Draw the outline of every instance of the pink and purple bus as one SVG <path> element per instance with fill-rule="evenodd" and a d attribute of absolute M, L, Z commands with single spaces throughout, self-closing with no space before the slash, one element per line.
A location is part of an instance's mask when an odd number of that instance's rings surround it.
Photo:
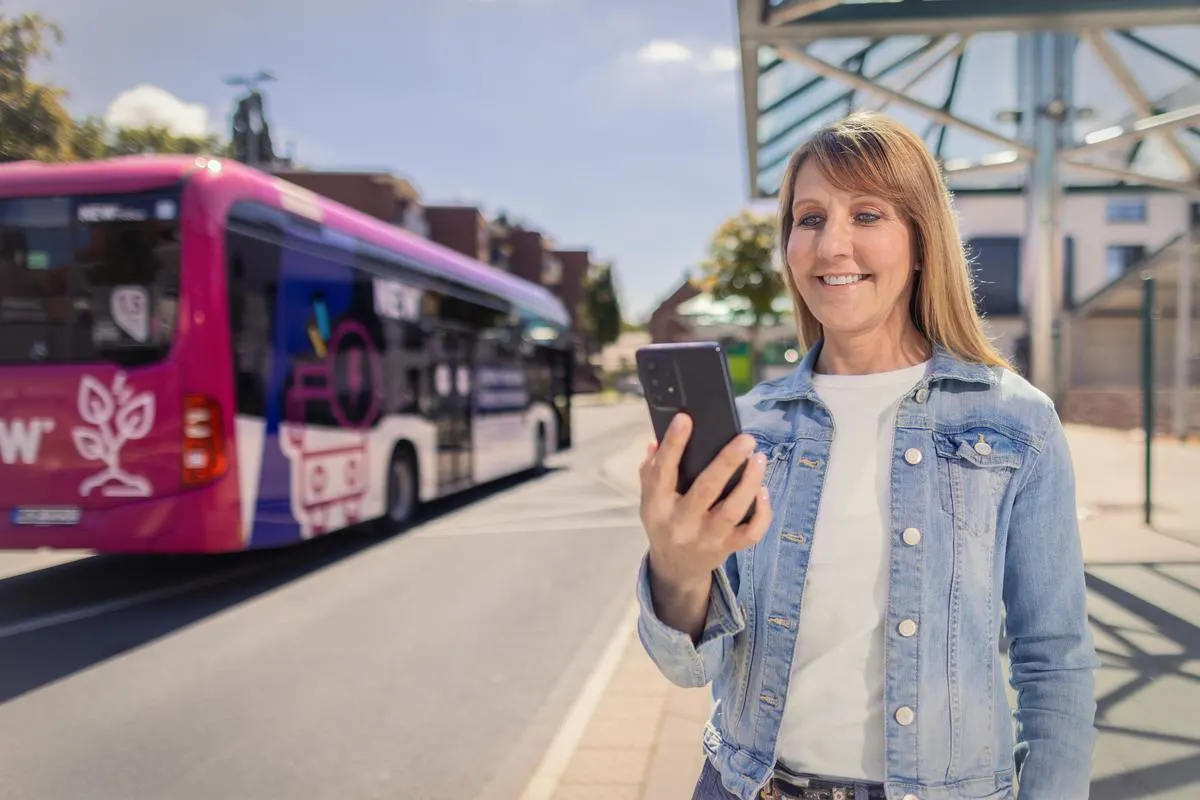
<path fill-rule="evenodd" d="M 233 161 L 204 158 L 146 156 L 62 165 L 19 164 L 0 168 L 0 549 L 79 548 L 101 552 L 223 552 L 283 546 L 367 522 L 392 531 L 411 523 L 421 503 L 537 467 L 571 442 L 571 353 L 568 312 L 547 290 Z"/>

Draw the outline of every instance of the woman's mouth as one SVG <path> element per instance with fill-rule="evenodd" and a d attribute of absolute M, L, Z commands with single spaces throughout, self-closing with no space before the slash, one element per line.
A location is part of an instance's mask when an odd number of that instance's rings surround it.
<path fill-rule="evenodd" d="M 856 274 L 823 275 L 818 278 L 825 286 L 845 286 L 857 284 L 868 280 L 871 276 L 867 274 L 856 273 Z"/>

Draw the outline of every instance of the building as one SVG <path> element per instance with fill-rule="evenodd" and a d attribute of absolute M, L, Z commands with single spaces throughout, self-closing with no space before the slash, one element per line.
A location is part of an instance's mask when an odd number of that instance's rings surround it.
<path fill-rule="evenodd" d="M 685 278 L 681 284 L 651 312 L 647 327 L 652 343 L 662 343 L 695 340 L 695 332 L 690 324 L 680 313 L 680 306 L 703 293 L 700 283 L 690 278 Z"/>
<path fill-rule="evenodd" d="M 275 176 L 393 225 L 409 230 L 421 236 L 428 237 L 429 231 L 418 191 L 409 181 L 385 172 L 327 171 L 290 169 L 272 171 Z"/>
<path fill-rule="evenodd" d="M 491 263 L 490 240 L 490 227 L 488 221 L 476 206 L 451 206 L 433 205 L 425 207 L 425 214 L 428 225 L 430 239 L 461 254 L 485 263 Z"/>
<path fill-rule="evenodd" d="M 1061 314 L 1056 339 L 1060 411 L 1069 420 L 1116 427 L 1136 427 L 1141 421 L 1141 361 L 1140 277 L 1143 272 L 1157 274 L 1161 285 L 1156 340 L 1157 381 L 1160 397 L 1159 428 L 1176 431 L 1181 423 L 1200 431 L 1200 389 L 1191 389 L 1185 402 L 1187 423 L 1174 420 L 1170 389 L 1177 366 L 1174 311 L 1182 233 L 1189 225 L 1200 228 L 1200 208 L 1183 194 L 1141 186 L 1122 187 L 1078 187 L 1067 191 L 1062 200 L 1063 262 Z M 955 196 L 961 231 L 976 272 L 979 300 L 989 330 L 1002 350 L 1022 368 L 1026 360 L 1027 298 L 1022 296 L 1021 251 L 1025 209 L 1024 197 L 1016 189 L 959 190 Z M 1200 386 L 1200 324 L 1193 322 L 1186 360 L 1190 387 Z M 1200 262 L 1200 251 L 1193 247 L 1192 262 Z M 1200 310 L 1200 297 L 1193 305 L 1193 316 Z"/>
<path fill-rule="evenodd" d="M 561 266 L 561 278 L 555 292 L 571 315 L 573 333 L 582 334 L 586 313 L 586 283 L 591 264 L 590 250 L 582 249 L 562 249 L 553 251 L 552 255 L 557 258 Z"/>
<path fill-rule="evenodd" d="M 1109 187 L 1080 187 L 1067 191 L 1062 202 L 1063 258 L 1062 307 L 1067 314 L 1173 239 L 1183 229 L 1188 213 L 1188 198 L 1178 193 L 1133 186 L 1116 189 Z M 1019 189 L 957 189 L 954 202 L 960 218 L 960 231 L 975 270 L 981 309 L 988 317 L 989 331 L 1006 354 L 1023 362 L 1024 312 L 1029 300 L 1023 296 L 1022 263 L 1022 244 L 1026 215 L 1025 198 Z M 1085 371 L 1070 376 L 1070 385 L 1091 381 Z M 1137 363 L 1136 352 L 1130 352 L 1130 363 Z"/>

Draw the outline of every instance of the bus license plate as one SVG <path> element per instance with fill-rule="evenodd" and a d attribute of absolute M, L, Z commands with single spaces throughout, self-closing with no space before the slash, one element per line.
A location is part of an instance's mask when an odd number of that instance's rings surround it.
<path fill-rule="evenodd" d="M 61 506 L 57 507 L 20 507 L 12 509 L 12 524 L 20 526 L 66 526 L 78 524 L 81 518 L 81 509 L 76 506 Z"/>

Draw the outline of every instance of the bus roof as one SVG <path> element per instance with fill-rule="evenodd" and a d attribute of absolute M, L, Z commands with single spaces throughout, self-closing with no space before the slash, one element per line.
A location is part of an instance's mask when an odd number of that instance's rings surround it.
<path fill-rule="evenodd" d="M 302 197 L 323 224 L 435 268 L 456 282 L 502 298 L 552 323 L 567 327 L 571 320 L 563 304 L 547 289 L 466 256 L 409 231 L 397 227 L 268 174 L 231 160 L 192 156 L 145 155 L 66 163 L 20 162 L 0 165 L 0 197 L 131 192 L 154 189 L 200 176 L 207 191 L 228 192 L 240 198 L 265 200 L 278 207 L 288 207 L 285 196 Z"/>

